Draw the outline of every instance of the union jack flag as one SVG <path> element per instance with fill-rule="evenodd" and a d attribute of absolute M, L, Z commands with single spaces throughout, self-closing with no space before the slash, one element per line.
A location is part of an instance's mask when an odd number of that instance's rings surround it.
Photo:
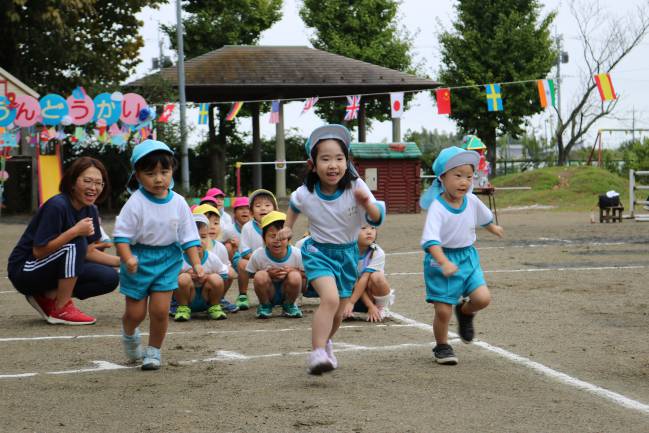
<path fill-rule="evenodd" d="M 310 110 L 317 102 L 319 98 L 317 97 L 311 97 L 313 98 L 308 98 L 304 103 L 303 109 L 301 113 L 302 114 L 303 114 Z"/>
<path fill-rule="evenodd" d="M 346 114 L 344 118 L 345 121 L 349 121 L 352 120 L 357 119 L 358 113 L 360 106 L 361 95 L 356 95 L 354 96 L 347 96 L 348 104 L 346 107 Z"/>
<path fill-rule="evenodd" d="M 272 103 L 271 108 L 271 112 L 269 122 L 271 124 L 275 124 L 279 123 L 279 117 L 280 101 L 278 100 L 273 100 Z"/>

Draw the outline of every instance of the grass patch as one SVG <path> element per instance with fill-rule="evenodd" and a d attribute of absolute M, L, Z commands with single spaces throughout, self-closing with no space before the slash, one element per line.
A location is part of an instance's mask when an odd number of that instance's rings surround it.
<path fill-rule="evenodd" d="M 492 179 L 494 187 L 518 187 L 522 186 L 531 187 L 531 190 L 508 191 L 496 191 L 496 197 L 499 208 L 518 206 L 543 205 L 556 206 L 558 210 L 588 211 L 597 203 L 597 196 L 611 190 L 615 190 L 621 194 L 622 203 L 628 203 L 628 180 L 618 176 L 604 169 L 593 167 L 549 167 L 526 172 L 502 176 Z"/>

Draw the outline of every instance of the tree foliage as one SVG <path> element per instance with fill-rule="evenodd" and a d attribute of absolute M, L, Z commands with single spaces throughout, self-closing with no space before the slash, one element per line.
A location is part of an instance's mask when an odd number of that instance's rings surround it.
<path fill-rule="evenodd" d="M 307 27 L 315 30 L 311 42 L 315 48 L 388 68 L 411 73 L 415 72 L 410 51 L 413 44 L 408 34 L 398 27 L 397 14 L 399 2 L 394 0 L 304 0 L 299 13 Z M 344 117 L 344 106 L 339 101 L 323 100 L 316 105 L 316 113 L 331 123 L 340 123 Z M 390 115 L 389 98 L 372 98 L 365 101 L 367 117 L 382 120 L 388 120 Z"/>
<path fill-rule="evenodd" d="M 460 0 L 456 5 L 457 17 L 452 31 L 443 32 L 440 37 L 442 64 L 439 79 L 445 86 L 459 86 L 509 82 L 545 78 L 555 61 L 557 55 L 552 47 L 549 27 L 555 16 L 555 12 L 540 18 L 541 4 L 536 0 Z M 522 133 L 524 118 L 541 111 L 535 83 L 501 86 L 504 111 L 488 113 L 484 86 L 453 90 L 451 98 L 452 110 L 450 117 L 456 121 L 461 129 L 479 136 L 488 147 L 488 156 L 493 167 L 495 162 L 496 135 L 507 133 L 517 137 Z"/>
<path fill-rule="evenodd" d="M 128 77 L 138 62 L 139 49 L 143 46 L 143 41 L 138 32 L 142 23 L 134 16 L 145 7 L 156 7 L 164 0 L 0 0 L 0 39 L 3 45 L 0 51 L 0 65 L 40 93 L 56 92 L 64 94 L 80 84 L 90 93 L 117 86 Z"/>

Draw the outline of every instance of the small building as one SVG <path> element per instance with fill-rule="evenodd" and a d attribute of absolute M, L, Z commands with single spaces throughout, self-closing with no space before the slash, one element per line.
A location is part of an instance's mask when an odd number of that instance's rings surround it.
<path fill-rule="evenodd" d="M 406 143 L 351 143 L 351 152 L 355 166 L 360 175 L 365 181 L 377 199 L 385 201 L 388 213 L 418 213 L 420 209 L 418 204 L 421 191 L 420 170 L 422 153 L 414 142 Z"/>

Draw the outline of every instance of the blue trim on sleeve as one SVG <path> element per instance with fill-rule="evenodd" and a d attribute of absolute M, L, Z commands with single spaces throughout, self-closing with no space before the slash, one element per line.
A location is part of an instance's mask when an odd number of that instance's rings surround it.
<path fill-rule="evenodd" d="M 428 248 L 429 248 L 432 246 L 437 246 L 441 245 L 441 242 L 435 240 L 431 240 L 426 242 L 422 245 L 422 249 L 426 252 L 428 252 Z"/>
<path fill-rule="evenodd" d="M 487 223 L 480 226 L 484 228 L 486 227 L 492 224 L 493 224 L 493 218 Z"/>
<path fill-rule="evenodd" d="M 115 236 L 114 241 L 115 244 L 120 243 L 129 243 L 130 245 L 130 239 L 126 237 L 116 237 Z"/>
<path fill-rule="evenodd" d="M 296 207 L 292 201 L 289 201 L 289 206 L 292 211 L 298 214 L 302 212 Z"/>
<path fill-rule="evenodd" d="M 365 218 L 368 223 L 369 224 L 375 227 L 376 227 L 380 226 L 383 222 L 385 218 L 385 208 L 377 202 L 372 203 L 375 204 L 379 210 L 380 212 L 379 222 L 372 221 L 369 217 L 370 216 L 366 214 L 366 218 Z"/>
<path fill-rule="evenodd" d="M 194 240 L 185 243 L 181 245 L 181 249 L 184 251 L 191 247 L 198 247 L 201 245 L 199 240 Z"/>
<path fill-rule="evenodd" d="M 252 251 L 253 250 L 250 249 L 246 250 L 240 253 L 240 258 L 246 259 L 245 258 L 245 256 L 251 253 Z"/>
<path fill-rule="evenodd" d="M 367 268 L 363 270 L 362 273 L 372 273 L 376 272 L 376 270 L 371 268 Z"/>

